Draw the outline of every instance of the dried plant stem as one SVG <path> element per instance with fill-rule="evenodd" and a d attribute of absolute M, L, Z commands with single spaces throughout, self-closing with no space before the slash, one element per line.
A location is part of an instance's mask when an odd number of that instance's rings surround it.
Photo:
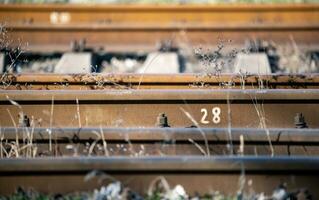
<path fill-rule="evenodd" d="M 210 153 L 208 141 L 205 133 L 200 127 L 198 122 L 191 116 L 191 114 L 184 109 L 180 107 L 180 108 L 184 113 L 192 122 L 198 129 L 203 137 L 205 142 L 206 150 L 206 151 L 205 155 L 210 156 Z"/>
<path fill-rule="evenodd" d="M 27 150 L 27 155 L 30 157 L 32 157 L 33 153 L 33 139 L 35 124 L 32 122 L 34 122 L 34 118 L 32 115 L 31 126 L 31 132 L 29 132 L 28 137 L 28 144 L 30 145 L 28 149 Z M 28 129 L 27 126 L 26 129 Z"/>
<path fill-rule="evenodd" d="M 97 134 L 97 139 L 94 141 L 92 143 L 89 148 L 88 156 L 92 156 L 91 155 L 97 143 L 101 138 L 100 139 L 101 135 L 101 134 L 95 131 L 92 131 L 92 134 L 93 132 L 96 136 Z"/>
<path fill-rule="evenodd" d="M 9 159 L 11 157 L 13 156 L 11 156 L 14 151 L 15 157 L 19 158 L 17 157 L 19 157 L 19 153 L 17 145 L 13 142 L 13 143 L 8 144 L 12 147 L 11 148 L 10 151 L 8 155 Z"/>
<path fill-rule="evenodd" d="M 271 140 L 269 130 L 266 125 L 266 121 L 264 109 L 263 104 L 259 104 L 258 105 L 257 100 L 255 97 L 255 101 L 253 100 L 254 103 L 253 104 L 257 113 L 259 120 L 259 124 L 260 128 L 264 129 L 266 133 L 266 134 L 268 140 L 271 153 L 272 158 L 274 155 L 274 150 Z"/>
<path fill-rule="evenodd" d="M 82 128 L 81 121 L 80 113 L 79 102 L 78 98 L 76 98 L 77 108 L 77 115 L 79 126 L 79 128 Z"/>
<path fill-rule="evenodd" d="M 54 106 L 54 96 L 52 96 L 51 102 L 51 106 L 50 119 L 50 123 L 49 138 L 49 150 L 51 153 L 52 149 L 52 128 L 53 122 Z"/>
<path fill-rule="evenodd" d="M 100 125 L 100 133 L 103 145 L 105 156 L 109 156 L 109 151 L 108 153 L 107 145 L 104 135 L 102 127 Z"/>
<path fill-rule="evenodd" d="M 206 153 L 204 149 L 197 143 L 192 139 L 190 138 L 188 138 L 188 141 L 195 145 L 200 151 L 203 155 L 206 155 Z"/>
<path fill-rule="evenodd" d="M 7 109 L 7 111 L 10 117 L 15 129 L 16 135 L 16 143 L 19 147 L 18 133 L 17 126 L 11 113 L 9 109 Z"/>
<path fill-rule="evenodd" d="M 231 107 L 229 98 L 229 94 L 227 91 L 227 109 L 228 125 L 228 129 L 227 134 L 228 132 L 228 137 L 230 148 L 230 155 L 233 155 L 234 151 L 233 146 L 232 131 L 231 127 L 232 125 L 231 111 Z"/>
<path fill-rule="evenodd" d="M 241 133 L 240 138 L 240 144 L 238 152 L 241 156 L 244 156 L 244 137 Z"/>
<path fill-rule="evenodd" d="M 145 66 L 145 67 L 140 78 L 137 88 L 137 91 L 139 89 L 141 84 L 144 77 L 145 72 L 157 57 L 158 57 L 159 53 L 158 54 L 154 56 L 152 60 L 150 61 L 149 65 Z"/>
<path fill-rule="evenodd" d="M 129 138 L 129 134 L 125 134 L 125 140 L 128 144 L 129 146 L 129 150 L 132 155 L 137 155 L 135 150 L 134 149 L 132 144 Z"/>

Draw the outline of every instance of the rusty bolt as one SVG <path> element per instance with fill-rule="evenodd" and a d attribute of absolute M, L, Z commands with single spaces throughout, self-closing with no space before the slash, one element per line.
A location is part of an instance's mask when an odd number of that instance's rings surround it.
<path fill-rule="evenodd" d="M 302 113 L 297 113 L 294 119 L 295 127 L 298 128 L 306 128 L 308 127 L 305 121 L 305 119 Z"/>
<path fill-rule="evenodd" d="M 166 115 L 164 114 L 166 113 L 161 113 L 157 118 L 157 126 L 162 128 L 166 127 L 170 127 L 168 123 L 168 119 Z"/>
<path fill-rule="evenodd" d="M 72 40 L 70 44 L 71 51 L 74 52 L 78 51 L 78 47 L 79 49 L 78 44 L 77 40 Z"/>
<path fill-rule="evenodd" d="M 19 127 L 30 127 L 30 121 L 28 117 L 26 116 L 28 115 L 23 115 L 25 114 L 21 112 L 20 114 L 19 112 Z"/>
<path fill-rule="evenodd" d="M 81 52 L 83 52 L 85 50 L 86 46 L 86 39 L 85 38 L 81 38 L 83 39 L 79 40 L 78 45 L 80 53 Z"/>

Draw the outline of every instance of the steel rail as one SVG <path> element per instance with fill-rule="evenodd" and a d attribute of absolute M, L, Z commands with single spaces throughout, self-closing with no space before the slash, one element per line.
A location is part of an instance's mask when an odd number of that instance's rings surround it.
<path fill-rule="evenodd" d="M 315 88 L 319 88 L 319 78 L 318 74 L 283 74 L 261 75 L 250 75 L 243 77 L 236 75 L 229 74 L 217 75 L 208 75 L 204 76 L 193 74 L 183 74 L 175 75 L 167 74 L 163 75 L 147 74 L 142 75 L 136 74 L 76 74 L 68 75 L 46 74 L 5 74 L 1 76 L 2 78 L 0 89 L 13 90 L 54 90 L 61 89 L 68 90 L 79 89 L 84 90 L 107 89 L 115 88 L 118 89 L 165 89 L 184 89 L 188 88 L 192 89 L 209 88 L 261 88 L 291 88 L 296 89 Z"/>
<path fill-rule="evenodd" d="M 178 157 L 174 156 L 156 157 L 143 157 L 135 158 L 118 156 L 120 157 L 73 157 L 55 158 L 53 159 L 49 157 L 37 158 L 30 158 L 0 159 L 0 174 L 4 175 L 9 172 L 23 172 L 27 173 L 34 172 L 57 172 L 61 171 L 70 172 L 74 171 L 77 172 L 86 172 L 92 170 L 105 170 L 109 173 L 113 171 L 118 172 L 123 172 L 127 171 L 133 173 L 140 171 L 141 172 L 150 172 L 154 171 L 158 173 L 163 173 L 172 171 L 177 174 L 179 173 L 192 172 L 242 172 L 243 170 L 246 172 L 257 172 L 261 174 L 269 173 L 278 171 L 284 174 L 293 172 L 303 174 L 312 172 L 318 172 L 319 168 L 319 157 L 311 157 L 293 156 L 295 157 L 283 156 L 274 157 L 266 156 L 215 156 L 211 157 L 199 156 L 184 156 Z"/>
<path fill-rule="evenodd" d="M 319 161 L 319 157 L 298 157 L 280 156 L 276 157 L 264 156 L 220 156 L 206 157 L 202 156 L 144 157 L 119 157 L 75 157 L 53 158 L 49 157 L 26 159 L 22 158 L 12 159 L 0 159 L 0 182 L 1 186 L 0 191 L 1 194 L 9 194 L 15 190 L 17 186 L 30 187 L 43 192 L 56 193 L 62 194 L 77 191 L 92 191 L 97 188 L 101 188 L 101 183 L 106 184 L 110 181 L 120 181 L 124 185 L 136 192 L 143 194 L 149 190 L 150 186 L 154 181 L 165 178 L 169 184 L 175 185 L 180 184 L 191 194 L 195 192 L 205 195 L 210 187 L 227 194 L 233 193 L 238 190 L 238 180 L 246 179 L 253 183 L 256 192 L 263 192 L 269 194 L 281 183 L 285 182 L 292 191 L 297 188 L 308 188 L 315 199 L 319 195 L 316 186 L 318 178 Z"/>
<path fill-rule="evenodd" d="M 243 45 L 247 38 L 257 38 L 273 41 L 282 45 L 291 41 L 286 37 L 288 32 L 294 39 L 298 45 L 318 44 L 318 14 L 319 6 L 315 4 L 307 4 L 293 5 L 289 4 L 275 5 L 240 5 L 203 5 L 199 6 L 191 5 L 156 6 L 110 5 L 87 6 L 69 5 L 0 5 L 0 21 L 5 22 L 11 31 L 10 35 L 14 42 L 19 38 L 29 44 L 28 49 L 38 49 L 42 44 L 42 49 L 49 45 L 64 49 L 74 39 L 78 40 L 86 38 L 89 46 L 113 48 L 123 45 L 130 46 L 139 44 L 146 49 L 154 48 L 154 44 L 163 40 L 176 40 L 187 41 L 190 45 L 208 44 L 212 46 L 219 42 L 219 37 L 234 41 L 231 45 Z"/>
<path fill-rule="evenodd" d="M 203 11 L 209 10 L 212 11 L 225 11 L 229 10 L 234 11 L 251 11 L 251 12 L 263 10 L 278 11 L 286 10 L 290 11 L 307 10 L 312 11 L 317 9 L 318 5 L 314 3 L 313 4 L 309 3 L 304 4 L 300 3 L 296 4 L 291 4 L 287 3 L 281 4 L 244 4 L 220 4 L 216 5 L 212 4 L 206 4 L 202 5 L 198 4 L 170 5 L 159 5 L 127 4 L 123 5 L 119 4 L 101 4 L 88 6 L 79 4 L 23 4 L 19 5 L 11 4 L 3 4 L 0 6 L 0 10 L 14 10 L 22 12 L 26 11 L 53 10 L 60 11 L 64 11 L 67 9 L 77 11 L 103 12 L 106 10 L 114 10 L 123 11 L 127 10 L 142 11 L 147 11 L 151 10 L 160 11 L 166 10 L 177 11 L 187 11 L 197 9 Z"/>
<path fill-rule="evenodd" d="M 28 102 L 32 102 L 35 104 L 39 103 L 43 101 L 51 105 L 52 98 L 54 98 L 55 103 L 66 101 L 72 101 L 72 104 L 76 104 L 75 100 L 82 101 L 87 101 L 84 103 L 89 103 L 89 101 L 95 101 L 97 104 L 102 103 L 112 103 L 116 104 L 130 102 L 137 104 L 141 104 L 141 102 L 146 101 L 150 103 L 154 102 L 155 103 L 169 103 L 169 101 L 177 101 L 181 103 L 191 103 L 191 101 L 197 101 L 199 102 L 204 101 L 221 102 L 226 103 L 229 99 L 233 104 L 236 100 L 241 101 L 245 101 L 253 104 L 253 100 L 263 100 L 263 103 L 267 103 L 267 100 L 271 101 L 290 102 L 300 101 L 318 103 L 319 99 L 319 90 L 315 89 L 300 90 L 288 89 L 248 89 L 244 90 L 240 89 L 225 89 L 215 90 L 203 89 L 193 90 L 189 89 L 181 90 L 151 90 L 140 90 L 96 90 L 92 91 L 70 90 L 54 90 L 56 91 L 46 90 L 42 91 L 38 90 L 0 90 L 0 105 L 9 105 L 12 103 L 8 100 L 13 100 L 22 104 Z"/>
<path fill-rule="evenodd" d="M 319 126 L 316 116 L 318 116 L 319 90 L 315 89 L 300 90 L 288 89 L 259 89 L 255 90 L 251 89 L 244 90 L 240 89 L 227 89 L 213 90 L 209 89 L 161 90 L 145 89 L 141 90 L 46 90 L 42 91 L 38 90 L 0 90 L 0 106 L 2 126 L 12 126 L 12 121 L 8 114 L 9 111 L 14 120 L 18 121 L 17 118 L 21 111 L 31 119 L 32 115 L 37 120 L 41 120 L 41 126 L 47 127 L 51 116 L 56 126 L 63 127 L 74 127 L 78 126 L 87 127 L 97 127 L 101 126 L 112 127 L 154 127 L 160 114 L 165 113 L 168 118 L 168 122 L 171 127 L 189 127 L 198 124 L 202 127 L 233 127 L 237 128 L 241 127 L 258 128 L 262 122 L 268 128 L 292 128 L 296 126 L 294 120 L 298 112 L 301 113 L 306 117 L 306 124 L 311 128 L 318 128 Z M 53 107 L 54 115 L 50 115 L 52 109 Z M 266 121 L 260 121 L 264 117 Z"/>
<path fill-rule="evenodd" d="M 53 128 L 45 127 L 47 128 L 15 127 L 1 127 L 1 135 L 8 141 L 25 138 L 27 134 L 32 134 L 33 141 L 44 141 L 48 142 L 53 137 L 55 141 L 64 142 L 62 141 L 68 142 L 75 139 L 77 142 L 86 141 L 97 137 L 95 133 L 103 134 L 106 141 L 111 142 L 121 142 L 128 140 L 133 143 L 138 142 L 162 142 L 169 141 L 180 142 L 187 141 L 189 144 L 189 139 L 192 139 L 197 142 L 207 140 L 211 142 L 228 142 L 230 141 L 239 143 L 241 136 L 246 144 L 260 142 L 269 143 L 270 140 L 273 144 L 278 143 L 294 144 L 303 143 L 314 144 L 319 142 L 319 129 L 304 129 L 272 128 L 267 129 L 249 128 L 231 128 L 230 130 L 227 128 L 199 128 L 195 127 L 191 128 L 104 128 L 69 128 L 71 127 L 59 128 L 55 127 Z M 229 131 L 231 134 L 231 140 L 229 137 Z M 203 136 L 204 133 L 205 139 Z"/>
<path fill-rule="evenodd" d="M 231 24 L 227 25 L 213 24 L 204 24 L 202 25 L 177 23 L 159 26 L 159 25 L 155 23 L 143 24 L 112 24 L 108 25 L 102 24 L 83 24 L 61 25 L 39 24 L 31 25 L 25 25 L 17 23 L 18 24 L 12 24 L 7 28 L 13 31 L 64 31 L 68 32 L 77 31 L 134 31 L 177 31 L 181 30 L 184 31 L 243 31 L 295 31 L 299 30 L 302 31 L 319 31 L 319 24 L 314 23 L 312 24 L 286 24 L 282 25 L 266 24 Z"/>
<path fill-rule="evenodd" d="M 209 83 L 214 83 L 227 82 L 232 81 L 237 83 L 244 81 L 249 84 L 250 83 L 256 83 L 259 81 L 266 81 L 270 83 L 290 84 L 297 83 L 319 83 L 319 73 L 301 74 L 271 74 L 265 75 L 253 74 L 249 74 L 245 76 L 241 76 L 240 74 L 222 74 L 218 75 L 210 74 L 144 74 L 127 74 L 123 73 L 119 74 L 37 74 L 31 73 L 33 74 L 0 74 L 3 80 L 11 81 L 14 83 L 32 83 L 34 84 L 38 82 L 43 83 L 53 83 L 66 82 L 72 84 L 72 83 L 85 84 L 93 83 L 97 81 L 114 82 L 128 82 L 133 84 L 140 83 L 153 83 L 157 82 L 162 83 L 168 83 L 172 84 L 177 83 L 190 83 L 197 82 L 201 81 Z"/>

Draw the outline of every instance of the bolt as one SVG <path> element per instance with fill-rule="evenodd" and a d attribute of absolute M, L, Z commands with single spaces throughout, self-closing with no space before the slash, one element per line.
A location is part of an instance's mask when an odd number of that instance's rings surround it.
<path fill-rule="evenodd" d="M 85 38 L 81 38 L 83 39 L 79 40 L 78 45 L 80 53 L 81 51 L 82 53 L 85 49 L 86 45 L 86 39 Z"/>
<path fill-rule="evenodd" d="M 295 117 L 294 118 L 295 127 L 298 128 L 308 128 L 307 123 L 306 125 L 305 119 L 302 113 L 297 113 Z"/>
<path fill-rule="evenodd" d="M 73 52 L 77 52 L 79 49 L 79 45 L 77 41 L 78 40 L 72 40 L 70 44 L 71 50 Z"/>
<path fill-rule="evenodd" d="M 166 127 L 170 127 L 168 124 L 168 119 L 166 115 L 164 114 L 166 113 L 161 113 L 157 118 L 157 126 L 162 128 Z"/>
<path fill-rule="evenodd" d="M 25 114 L 21 112 L 20 114 L 19 112 L 19 127 L 30 127 L 30 121 L 28 117 L 26 116 L 28 115 L 23 115 Z"/>

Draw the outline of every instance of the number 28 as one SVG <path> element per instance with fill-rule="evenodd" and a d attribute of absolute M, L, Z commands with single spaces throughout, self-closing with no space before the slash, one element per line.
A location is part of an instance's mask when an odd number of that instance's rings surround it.
<path fill-rule="evenodd" d="M 215 125 L 216 124 L 220 123 L 221 117 L 220 119 L 221 109 L 219 107 L 216 107 L 212 108 L 212 116 L 213 114 L 212 121 Z M 202 108 L 201 111 L 202 115 L 203 114 L 201 119 L 201 123 L 203 124 L 207 124 L 210 122 L 207 120 L 208 112 L 206 108 Z"/>

